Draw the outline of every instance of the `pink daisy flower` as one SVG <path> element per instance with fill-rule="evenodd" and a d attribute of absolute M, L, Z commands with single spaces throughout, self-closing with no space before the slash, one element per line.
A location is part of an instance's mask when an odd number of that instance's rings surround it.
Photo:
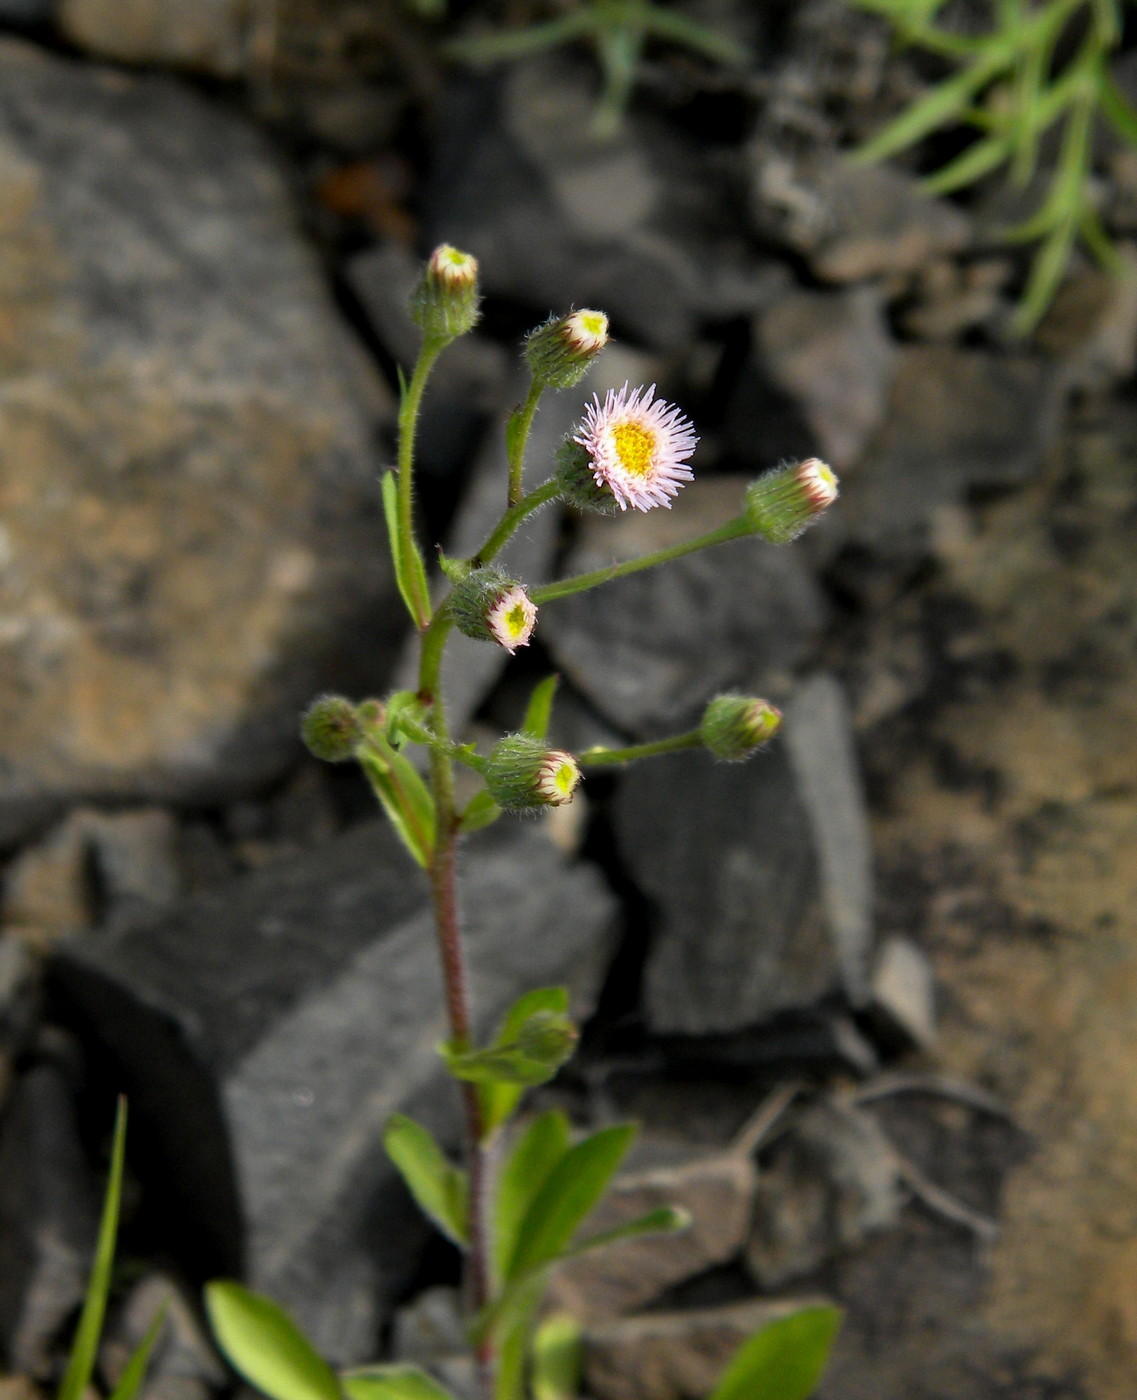
<path fill-rule="evenodd" d="M 655 384 L 629 394 L 627 383 L 620 391 L 609 390 L 602 405 L 597 394 L 586 408 L 579 434 L 572 439 L 585 449 L 596 484 L 609 489 L 622 509 L 630 507 L 643 511 L 658 505 L 668 507 L 682 484 L 694 476 L 686 461 L 699 442 L 691 423 L 675 406 L 654 398 Z"/>
<path fill-rule="evenodd" d="M 486 625 L 494 640 L 511 654 L 519 647 L 528 645 L 537 618 L 537 609 L 521 586 L 514 583 L 489 608 L 485 619 Z"/>

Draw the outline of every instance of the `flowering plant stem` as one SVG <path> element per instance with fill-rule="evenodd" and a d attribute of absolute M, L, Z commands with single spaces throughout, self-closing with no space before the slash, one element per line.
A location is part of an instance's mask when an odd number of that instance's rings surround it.
<path fill-rule="evenodd" d="M 524 458 L 526 446 L 532 422 L 544 387 L 535 377 L 531 383 L 525 402 L 510 421 L 508 432 L 508 459 L 509 465 L 508 506 L 514 508 L 522 501 Z"/>
<path fill-rule="evenodd" d="M 672 546 L 668 546 L 641 556 L 545 585 L 530 591 L 531 600 L 538 605 L 581 592 L 622 577 L 675 560 L 687 554 L 754 533 L 753 527 L 745 515 L 741 515 L 718 528 Z"/>
<path fill-rule="evenodd" d="M 423 391 L 435 362 L 447 342 L 438 336 L 426 336 L 424 340 L 412 376 L 401 397 L 398 417 L 397 500 L 398 540 L 403 562 L 403 572 L 411 592 L 411 603 L 415 621 L 420 630 L 426 627 L 431 617 L 430 601 L 423 584 L 425 574 L 421 555 L 415 537 L 413 519 L 413 461 L 415 432 Z"/>
<path fill-rule="evenodd" d="M 541 506 L 558 498 L 561 493 L 560 485 L 553 479 L 532 491 L 509 508 L 471 562 L 475 565 L 487 564 L 499 553 L 525 518 Z"/>
<path fill-rule="evenodd" d="M 700 728 L 660 740 L 619 748 L 595 747 L 580 754 L 577 760 L 582 767 L 593 767 L 618 765 L 666 753 L 703 747 L 703 736 Z"/>

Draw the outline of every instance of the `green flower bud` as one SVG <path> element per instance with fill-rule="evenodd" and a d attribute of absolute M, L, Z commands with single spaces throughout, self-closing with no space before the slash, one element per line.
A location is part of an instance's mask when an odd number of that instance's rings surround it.
<path fill-rule="evenodd" d="M 303 741 L 314 756 L 328 762 L 341 762 L 352 758 L 364 735 L 362 722 L 355 706 L 343 696 L 325 695 L 314 701 L 302 717 L 301 730 Z"/>
<path fill-rule="evenodd" d="M 838 496 L 838 478 L 827 464 L 816 458 L 810 458 L 801 462 L 782 467 L 767 473 L 751 484 L 746 493 L 746 514 L 753 530 L 776 544 L 788 543 L 797 537 L 825 511 Z"/>
<path fill-rule="evenodd" d="M 447 244 L 436 247 L 425 267 L 420 282 L 411 296 L 410 307 L 412 317 L 428 338 L 451 340 L 472 330 L 479 317 L 478 264 L 473 257 Z"/>
<path fill-rule="evenodd" d="M 455 584 L 450 601 L 451 612 L 458 630 L 471 638 L 495 642 L 513 654 L 518 647 L 528 645 L 536 621 L 537 609 L 519 582 L 508 578 L 494 566 L 485 566 L 472 571 Z"/>
<path fill-rule="evenodd" d="M 738 761 L 745 759 L 774 735 L 781 726 L 782 714 L 765 700 L 741 695 L 725 694 L 712 699 L 705 708 L 699 731 L 704 746 L 719 760 Z"/>
<path fill-rule="evenodd" d="M 565 316 L 552 318 L 529 334 L 525 342 L 524 355 L 535 380 L 544 386 L 555 389 L 568 389 L 579 383 L 608 340 L 608 319 L 602 312 L 584 309 Z"/>
<path fill-rule="evenodd" d="M 516 1048 L 528 1058 L 549 1064 L 560 1064 L 569 1057 L 579 1037 L 577 1030 L 569 1018 L 562 1013 L 552 1010 L 537 1011 L 526 1019 L 517 1036 Z"/>
<path fill-rule="evenodd" d="M 598 482 L 593 472 L 589 453 L 584 446 L 570 438 L 565 440 L 556 453 L 556 478 L 564 500 L 578 511 L 612 515 L 620 512 L 620 504 L 610 487 Z"/>
<path fill-rule="evenodd" d="M 498 742 L 490 754 L 486 770 L 487 787 L 494 800 L 505 810 L 525 810 L 566 804 L 571 800 L 582 775 L 571 753 L 547 748 L 544 742 L 532 735 L 522 733 L 508 736 Z"/>

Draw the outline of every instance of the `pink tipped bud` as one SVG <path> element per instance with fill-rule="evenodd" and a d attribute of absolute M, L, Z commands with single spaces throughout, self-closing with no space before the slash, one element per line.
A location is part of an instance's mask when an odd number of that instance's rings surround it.
<path fill-rule="evenodd" d="M 472 330 L 479 317 L 478 264 L 474 257 L 444 243 L 434 250 L 425 267 L 419 283 L 412 295 L 410 305 L 412 317 L 429 338 L 451 340 Z"/>
<path fill-rule="evenodd" d="M 823 513 L 838 497 L 838 480 L 832 469 L 817 457 L 809 459 L 765 473 L 747 489 L 746 514 L 753 530 L 776 544 L 788 543 L 797 537 Z"/>
<path fill-rule="evenodd" d="M 352 758 L 364 735 L 363 726 L 355 706 L 343 696 L 325 695 L 314 701 L 304 715 L 301 724 L 301 732 L 304 742 L 314 756 L 328 762 L 341 762 Z"/>
<path fill-rule="evenodd" d="M 525 343 L 524 354 L 535 380 L 542 385 L 556 389 L 570 388 L 577 384 L 608 341 L 608 319 L 602 312 L 584 309 L 559 318 L 554 318 L 530 333 Z"/>
<path fill-rule="evenodd" d="M 505 810 L 529 810 L 547 806 L 561 806 L 571 801 L 582 775 L 571 753 L 547 748 L 543 741 L 531 735 L 522 733 L 505 737 L 496 744 L 490 755 L 486 771 L 487 788 L 496 802 Z"/>
<path fill-rule="evenodd" d="M 456 584 L 452 592 L 450 607 L 457 628 L 465 635 L 475 639 L 495 642 L 513 654 L 518 647 L 528 645 L 536 621 L 537 609 L 520 583 L 507 577 L 491 565 L 472 571 Z"/>
<path fill-rule="evenodd" d="M 782 722 L 782 714 L 765 700 L 741 695 L 725 694 L 714 698 L 706 706 L 700 728 L 700 736 L 705 747 L 718 759 L 726 761 L 739 761 L 748 757 L 776 733 Z"/>

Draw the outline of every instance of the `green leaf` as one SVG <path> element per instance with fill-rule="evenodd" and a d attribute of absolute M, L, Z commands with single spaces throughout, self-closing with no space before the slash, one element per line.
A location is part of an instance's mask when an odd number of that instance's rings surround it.
<path fill-rule="evenodd" d="M 125 1139 L 127 1115 L 126 1099 L 120 1098 L 117 1105 L 109 1173 L 98 1234 L 92 1271 L 86 1289 L 83 1306 L 65 1374 L 58 1393 L 58 1400 L 81 1400 L 89 1385 L 97 1354 L 110 1286 L 119 1217 L 125 1157 Z"/>
<path fill-rule="evenodd" d="M 487 789 L 482 789 L 472 798 L 463 811 L 459 819 L 458 830 L 463 833 L 475 832 L 493 823 L 502 814 L 502 810 Z"/>
<path fill-rule="evenodd" d="M 545 1289 L 546 1279 L 543 1274 L 514 1287 L 493 1313 L 493 1333 L 497 1364 L 493 1400 L 522 1400 L 525 1395 L 525 1372 L 534 1322 Z"/>
<path fill-rule="evenodd" d="M 994 136 L 975 141 L 962 154 L 938 169 L 922 181 L 923 188 L 931 195 L 944 195 L 974 182 L 1008 159 L 1010 152 L 1009 142 L 1005 136 Z"/>
<path fill-rule="evenodd" d="M 825 1368 L 843 1316 L 840 1309 L 828 1306 L 818 1306 L 805 1309 L 788 1317 L 772 1322 L 746 1341 L 735 1355 L 708 1400 L 807 1400 L 813 1393 Z"/>
<path fill-rule="evenodd" d="M 493 1043 L 496 1047 L 516 1041 L 525 1022 L 540 1012 L 552 1012 L 566 1017 L 569 1001 L 567 989 L 553 987 L 532 990 L 518 999 L 505 1015 Z M 487 1137 L 511 1116 L 523 1096 L 524 1085 L 500 1083 L 483 1085 L 480 1091 L 484 1130 Z"/>
<path fill-rule="evenodd" d="M 407 759 L 392 749 L 382 756 L 374 749 L 363 747 L 357 754 L 358 761 L 395 830 L 416 862 L 425 869 L 429 866 L 433 850 L 435 830 L 435 816 L 433 799 L 420 776 Z"/>
<path fill-rule="evenodd" d="M 396 1363 L 395 1364 L 371 1366 L 341 1373 L 341 1381 L 349 1400 L 453 1400 L 452 1394 L 425 1372 L 414 1366 Z"/>
<path fill-rule="evenodd" d="M 463 1081 L 488 1085 L 534 1086 L 550 1080 L 572 1054 L 578 1038 L 577 1030 L 568 1018 L 555 1011 L 538 1011 L 519 1028 L 516 1040 L 473 1051 L 458 1051 L 448 1042 L 438 1047 L 450 1073 Z"/>
<path fill-rule="evenodd" d="M 251 1384 L 273 1400 L 344 1400 L 337 1376 L 283 1310 L 270 1299 L 231 1281 L 214 1281 L 205 1287 L 205 1303 L 215 1339 L 236 1370 Z"/>
<path fill-rule="evenodd" d="M 532 692 L 521 727 L 523 731 L 543 740 L 547 738 L 551 715 L 552 705 L 559 682 L 559 674 L 553 673 L 540 682 Z"/>
<path fill-rule="evenodd" d="M 516 1251 L 522 1223 L 536 1195 L 540 1191 L 552 1170 L 568 1151 L 570 1144 L 570 1127 L 567 1117 L 557 1109 L 537 1116 L 519 1138 L 505 1162 L 499 1175 L 494 1206 L 494 1272 L 498 1280 L 505 1280 L 508 1264 Z"/>
<path fill-rule="evenodd" d="M 415 603 L 405 571 L 398 521 L 397 486 L 394 472 L 388 470 L 381 482 L 382 497 L 391 557 L 398 589 L 409 614 L 417 626 L 419 620 Z"/>
<path fill-rule="evenodd" d="M 468 1191 L 466 1173 L 449 1162 L 430 1133 L 415 1121 L 403 1115 L 394 1115 L 387 1124 L 384 1134 L 384 1148 L 399 1171 L 420 1208 L 455 1243 L 464 1247 L 468 1242 Z"/>
<path fill-rule="evenodd" d="M 933 131 L 957 119 L 964 112 L 974 95 L 990 82 L 1001 68 L 1005 66 L 1009 56 L 1002 47 L 992 47 L 974 60 L 967 68 L 935 87 L 923 98 L 915 102 L 874 137 L 855 151 L 852 158 L 856 163 L 866 164 L 881 160 L 900 151 L 922 139 Z"/>
<path fill-rule="evenodd" d="M 1137 114 L 1126 98 L 1109 71 L 1104 68 L 1098 91 L 1098 97 L 1102 114 L 1120 136 L 1130 145 L 1137 147 Z"/>
<path fill-rule="evenodd" d="M 152 1352 L 165 1324 L 169 1304 L 163 1304 L 152 1321 L 141 1341 L 130 1357 L 117 1384 L 111 1394 L 110 1400 L 134 1400 L 144 1381 Z"/>
<path fill-rule="evenodd" d="M 692 1219 L 689 1212 L 679 1207 L 665 1206 L 655 1209 L 629 1222 L 581 1240 L 562 1255 L 563 1259 L 573 1258 L 614 1243 L 652 1233 L 674 1233 L 689 1228 Z"/>
<path fill-rule="evenodd" d="M 553 1168 L 527 1210 L 518 1235 L 518 1242 L 505 1274 L 507 1279 L 515 1279 L 558 1257 L 584 1219 L 600 1198 L 630 1147 L 637 1130 L 633 1123 L 601 1130 L 572 1147 Z"/>
<path fill-rule="evenodd" d="M 569 1313 L 557 1312 L 544 1319 L 534 1333 L 531 1346 L 532 1361 L 530 1383 L 532 1400 L 574 1400 L 580 1394 L 582 1369 L 582 1330 L 577 1320 Z"/>

